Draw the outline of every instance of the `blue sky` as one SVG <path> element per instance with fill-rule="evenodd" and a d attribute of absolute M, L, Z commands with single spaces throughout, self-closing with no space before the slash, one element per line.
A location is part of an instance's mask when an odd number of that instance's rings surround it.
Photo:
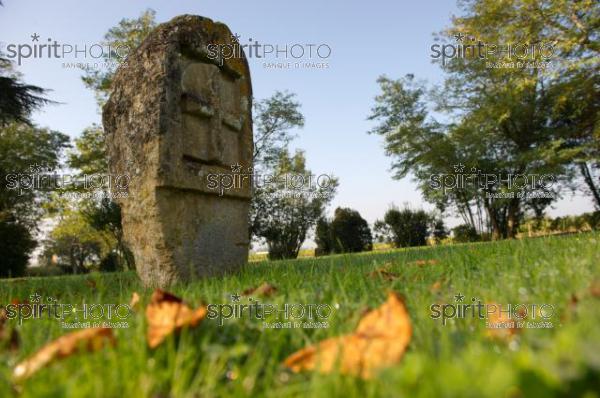
<path fill-rule="evenodd" d="M 381 217 L 392 202 L 400 205 L 406 201 L 415 207 L 429 208 L 409 178 L 399 181 L 391 179 L 390 160 L 384 154 L 381 138 L 366 134 L 372 124 L 366 120 L 378 90 L 376 79 L 381 73 L 396 78 L 411 72 L 433 84 L 442 80 L 440 69 L 430 62 L 429 53 L 433 34 L 448 26 L 452 15 L 458 12 L 455 2 L 434 0 L 408 1 L 387 0 L 355 1 L 329 0 L 294 2 L 263 0 L 255 2 L 246 1 L 163 1 L 111 0 L 88 2 L 77 0 L 46 1 L 18 0 L 5 0 L 0 12 L 0 40 L 3 50 L 8 43 L 31 44 L 31 34 L 38 33 L 42 41 L 51 39 L 80 46 L 99 42 L 107 30 L 123 18 L 134 18 L 147 8 L 153 8 L 160 23 L 182 14 L 202 15 L 225 23 L 246 42 L 249 38 L 271 44 L 327 44 L 332 50 L 327 69 L 290 69 L 276 70 L 263 67 L 262 60 L 249 59 L 255 97 L 259 99 L 267 97 L 277 90 L 288 90 L 297 94 L 307 121 L 293 145 L 306 151 L 309 168 L 316 174 L 333 173 L 341 180 L 338 193 L 330 209 L 340 206 L 356 208 L 370 223 Z M 35 122 L 75 137 L 87 126 L 101 121 L 92 91 L 86 89 L 80 79 L 81 70 L 62 67 L 63 59 L 39 59 L 26 59 L 17 70 L 23 73 L 25 82 L 53 90 L 49 96 L 62 104 L 45 107 L 34 115 Z M 553 215 L 576 214 L 592 209 L 591 200 L 581 196 L 572 198 L 568 195 L 549 212 Z M 458 222 L 448 218 L 450 226 Z"/>

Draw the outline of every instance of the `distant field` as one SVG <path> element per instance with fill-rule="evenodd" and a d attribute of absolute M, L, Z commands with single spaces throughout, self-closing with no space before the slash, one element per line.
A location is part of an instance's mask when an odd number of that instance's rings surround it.
<path fill-rule="evenodd" d="M 251 252 L 249 256 L 249 262 L 267 261 L 267 252 Z M 387 243 L 374 243 L 373 247 L 373 251 L 377 252 L 380 251 L 394 250 L 393 246 Z M 314 249 L 303 249 L 299 251 L 298 258 L 314 257 L 315 251 Z"/>
<path fill-rule="evenodd" d="M 154 350 L 147 348 L 143 306 L 129 321 L 129 328 L 116 330 L 117 346 L 94 353 L 83 353 L 52 364 L 21 384 L 12 384 L 10 371 L 17 362 L 65 332 L 56 320 L 26 320 L 18 327 L 13 319 L 7 322 L 8 328 L 17 327 L 21 345 L 15 352 L 4 348 L 0 353 L 0 396 L 94 397 L 220 397 L 224 396 L 313 397 L 577 397 L 599 397 L 600 384 L 600 233 L 585 234 L 485 243 L 441 246 L 273 262 L 253 262 L 240 274 L 210 279 L 173 287 L 172 291 L 194 306 L 204 303 L 231 304 L 231 295 L 267 282 L 278 288 L 277 293 L 260 301 L 282 306 L 286 303 L 326 303 L 336 308 L 326 329 L 263 329 L 261 321 L 247 317 L 226 320 L 222 327 L 214 320 L 205 319 L 199 327 L 186 331 Z M 352 331 L 366 308 L 380 306 L 390 289 L 404 295 L 413 326 L 413 336 L 406 354 L 397 365 L 384 369 L 369 380 L 336 374 L 290 373 L 280 364 L 287 356 L 309 344 Z M 144 306 L 152 292 L 141 287 L 134 272 L 10 280 L 0 281 L 0 304 L 27 299 L 33 294 L 55 298 L 62 303 L 129 303 L 133 291 L 140 292 Z M 555 307 L 552 329 L 524 329 L 512 339 L 493 339 L 487 335 L 484 321 L 470 318 L 449 320 L 445 326 L 430 317 L 432 304 L 456 303 L 458 294 L 465 295 L 465 303 L 473 297 L 488 303 L 545 303 Z M 386 273 L 370 274 L 384 266 Z"/>

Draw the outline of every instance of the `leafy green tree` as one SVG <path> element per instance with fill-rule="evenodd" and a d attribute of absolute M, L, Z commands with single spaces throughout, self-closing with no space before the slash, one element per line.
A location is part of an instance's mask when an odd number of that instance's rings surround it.
<path fill-rule="evenodd" d="M 381 235 L 385 237 L 387 241 L 392 243 L 397 247 L 402 247 L 423 246 L 427 244 L 427 238 L 429 235 L 432 218 L 430 214 L 423 210 L 414 210 L 406 206 L 402 209 L 392 207 L 386 212 L 382 221 L 376 222 L 375 227 L 377 232 Z"/>
<path fill-rule="evenodd" d="M 254 103 L 253 107 L 254 149 L 253 154 L 254 174 L 275 174 L 278 163 L 282 156 L 288 156 L 288 145 L 294 137 L 292 130 L 304 126 L 304 118 L 300 111 L 300 104 L 295 98 L 294 94 L 277 91 L 270 97 Z M 265 218 L 263 213 L 266 207 L 268 191 L 262 187 L 255 187 L 253 189 L 253 195 L 249 218 L 249 233 L 251 238 L 257 236 L 260 227 L 259 222 Z"/>
<path fill-rule="evenodd" d="M 114 246 L 113 238 L 107 233 L 93 228 L 85 217 L 78 210 L 73 211 L 68 211 L 64 213 L 58 225 L 54 228 L 50 234 L 50 240 L 47 245 L 47 249 L 58 256 L 60 263 L 67 263 L 73 273 L 84 273 L 89 271 L 92 266 L 99 264 L 102 259 L 109 254 L 110 248 Z"/>
<path fill-rule="evenodd" d="M 554 93 L 545 89 L 547 77 L 539 70 L 534 68 L 511 69 L 489 68 L 483 60 L 468 58 L 454 58 L 444 66 L 447 78 L 443 87 L 430 92 L 411 75 L 399 80 L 391 80 L 385 77 L 379 79 L 381 94 L 377 95 L 370 119 L 380 123 L 370 132 L 384 136 L 387 154 L 393 157 L 393 167 L 397 179 L 412 173 L 426 198 L 441 210 L 454 209 L 471 225 L 481 231 L 490 230 L 496 239 L 515 236 L 520 222 L 528 210 L 539 214 L 558 197 L 560 187 L 534 183 L 518 188 L 510 185 L 504 177 L 482 188 L 473 183 L 446 192 L 430 187 L 432 175 L 456 174 L 453 166 L 462 164 L 475 173 L 500 176 L 515 175 L 551 175 L 567 177 L 565 164 L 572 152 L 556 146 L 557 132 L 550 128 Z M 487 25 L 473 26 L 458 17 L 449 32 L 467 32 L 487 43 L 501 43 L 511 39 L 501 28 L 489 30 Z M 431 116 L 433 110 L 445 113 L 450 122 L 442 125 Z M 539 31 L 532 28 L 527 38 L 538 41 Z M 437 106 L 433 109 L 429 108 L 431 101 Z M 469 16 L 479 11 L 476 7 Z M 487 1 L 483 6 L 493 6 Z"/>
<path fill-rule="evenodd" d="M 157 25 L 155 18 L 155 11 L 151 9 L 147 9 L 138 18 L 132 19 L 123 19 L 115 26 L 108 30 L 101 44 L 106 48 L 111 48 L 111 52 L 104 55 L 105 64 L 109 67 L 102 69 L 85 69 L 82 79 L 86 86 L 95 92 L 96 98 L 99 106 L 102 107 L 109 96 L 114 75 L 119 64 L 125 61 L 128 54 L 136 49 Z"/>
<path fill-rule="evenodd" d="M 114 244 L 110 251 L 110 267 L 115 260 L 120 268 L 133 268 L 133 258 L 124 241 L 121 219 L 121 210 L 119 205 L 110 198 L 108 188 L 103 188 L 97 197 L 81 199 L 71 204 L 82 214 L 83 220 L 88 222 L 90 227 L 101 233 L 107 233 L 112 236 Z M 75 140 L 75 150 L 68 154 L 68 165 L 72 168 L 80 171 L 80 176 L 105 175 L 109 173 L 106 149 L 105 138 L 101 127 L 95 125 L 84 130 L 80 137 Z"/>
<path fill-rule="evenodd" d="M 372 250 L 373 244 L 372 234 L 367 222 L 360 215 L 357 211 L 347 208 L 337 208 L 334 213 L 333 221 L 329 222 L 322 218 L 317 222 L 316 234 L 317 250 L 319 254 L 336 253 L 345 253 L 367 251 Z"/>
<path fill-rule="evenodd" d="M 35 248 L 36 244 L 29 231 L 25 226 L 17 222 L 6 220 L 0 220 L 0 256 L 1 260 L 0 273 L 0 277 L 15 277 L 22 276 L 25 272 L 31 251 Z"/>
<path fill-rule="evenodd" d="M 68 154 L 68 166 L 79 170 L 84 174 L 90 175 L 97 174 L 104 174 L 109 172 L 106 148 L 105 139 L 102 127 L 94 124 L 90 127 L 86 128 L 79 137 L 74 140 L 75 150 Z"/>
<path fill-rule="evenodd" d="M 439 218 L 434 218 L 433 220 L 432 231 L 432 236 L 437 244 L 438 244 L 448 237 L 448 230 L 447 230 L 445 225 L 443 219 Z"/>
<path fill-rule="evenodd" d="M 331 231 L 331 227 L 330 223 L 326 218 L 322 216 L 317 221 L 315 229 L 315 242 L 317 246 L 315 250 L 315 256 L 327 255 L 333 252 L 333 239 Z"/>
<path fill-rule="evenodd" d="M 323 214 L 326 205 L 331 201 L 337 187 L 337 180 L 331 179 L 326 183 L 312 187 L 304 185 L 300 190 L 288 189 L 285 185 L 286 176 L 305 176 L 306 182 L 311 171 L 306 168 L 304 154 L 298 150 L 293 157 L 286 151 L 282 151 L 279 160 L 272 174 L 273 180 L 280 183 L 270 183 L 261 188 L 261 194 L 254 197 L 252 204 L 254 208 L 252 212 L 255 216 L 254 227 L 256 236 L 265 240 L 267 244 L 269 253 L 269 259 L 275 259 L 296 258 L 303 242 L 305 241 L 308 232 Z"/>
<path fill-rule="evenodd" d="M 480 237 L 476 230 L 470 225 L 466 224 L 462 224 L 457 226 L 452 229 L 453 240 L 459 243 L 474 242 L 480 240 Z"/>
<path fill-rule="evenodd" d="M 600 154 L 600 120 L 598 116 L 600 108 L 600 23 L 598 3 L 593 1 L 544 0 L 537 1 L 511 0 L 498 7 L 491 2 L 482 0 L 470 0 L 461 2 L 465 15 L 456 19 L 453 29 L 477 34 L 487 41 L 542 44 L 551 43 L 551 68 L 530 68 L 513 75 L 512 85 L 528 91 L 529 102 L 541 104 L 533 114 L 528 107 L 523 107 L 523 113 L 529 113 L 532 127 L 539 120 L 546 126 L 551 134 L 545 136 L 552 140 L 553 150 L 567 165 L 580 174 L 583 185 L 595 201 L 596 206 L 600 206 L 600 191 L 597 183 Z M 528 74 L 528 80 L 522 77 Z M 530 136 L 534 132 L 526 131 Z"/>
<path fill-rule="evenodd" d="M 48 199 L 48 193 L 25 185 L 31 185 L 31 180 L 20 175 L 29 174 L 32 179 L 31 172 L 43 167 L 53 169 L 58 167 L 62 151 L 68 146 L 69 138 L 58 132 L 35 127 L 29 119 L 31 112 L 52 101 L 43 96 L 47 91 L 39 87 L 22 82 L 20 74 L 14 70 L 11 62 L 0 55 L 0 181 L 0 255 L 1 261 L 0 276 L 18 276 L 24 273 L 29 257 L 36 243 L 33 237 L 33 232 L 43 212 L 40 205 Z"/>
<path fill-rule="evenodd" d="M 369 251 L 373 249 L 373 240 L 371 231 L 366 220 L 361 217 L 358 211 L 347 208 L 336 208 L 333 219 L 331 222 L 332 244 L 335 253 L 339 253 Z"/>
<path fill-rule="evenodd" d="M 40 172 L 49 175 L 48 170 L 57 169 L 60 165 L 60 157 L 64 150 L 69 147 L 69 137 L 58 132 L 25 124 L 14 123 L 0 127 L 0 178 L 2 182 L 0 186 L 0 220 L 15 220 L 32 230 L 43 213 L 40 205 L 49 199 L 50 190 L 36 188 L 35 177 Z M 48 175 L 46 180 L 48 185 L 52 185 Z"/>
<path fill-rule="evenodd" d="M 123 233 L 121 209 L 119 205 L 108 197 L 103 197 L 98 201 L 88 202 L 86 207 L 81 210 L 87 221 L 94 229 L 100 232 L 109 234 L 112 238 L 109 242 L 113 243 L 107 258 L 103 259 L 104 268 L 111 271 L 115 266 L 121 269 L 125 268 L 134 269 L 134 260 L 133 255 L 125 243 Z"/>
<path fill-rule="evenodd" d="M 286 150 L 289 144 L 295 137 L 291 131 L 293 128 L 300 128 L 304 126 L 304 118 L 300 111 L 300 104 L 295 98 L 295 94 L 286 92 L 276 91 L 272 96 L 254 103 L 253 108 L 254 147 L 253 158 L 255 168 L 263 169 L 267 168 L 277 162 L 282 152 Z"/>

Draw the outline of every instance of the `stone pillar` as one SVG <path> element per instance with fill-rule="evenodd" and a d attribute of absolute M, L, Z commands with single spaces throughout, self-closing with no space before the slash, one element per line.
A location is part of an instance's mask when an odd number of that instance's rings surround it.
<path fill-rule="evenodd" d="M 130 176 L 128 196 L 117 200 L 121 206 L 124 237 L 134 256 L 138 273 L 145 285 L 165 287 L 176 281 L 186 281 L 196 277 L 215 275 L 239 269 L 247 260 L 249 244 L 248 215 L 251 193 L 251 177 L 243 186 L 222 192 L 210 187 L 208 176 L 232 174 L 251 169 L 253 153 L 250 74 L 246 59 L 227 26 L 204 17 L 183 15 L 157 27 L 119 68 L 112 83 L 113 91 L 102 112 L 111 174 Z M 239 49 L 239 54 L 228 59 L 217 58 L 219 45 Z"/>

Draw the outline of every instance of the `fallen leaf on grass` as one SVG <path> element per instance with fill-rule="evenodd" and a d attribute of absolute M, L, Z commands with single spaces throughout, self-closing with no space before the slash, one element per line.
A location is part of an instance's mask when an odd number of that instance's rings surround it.
<path fill-rule="evenodd" d="M 179 297 L 156 288 L 152 296 L 150 304 L 146 308 L 146 317 L 148 322 L 147 339 L 150 348 L 154 348 L 161 344 L 165 338 L 185 327 L 195 327 L 206 316 L 207 308 L 202 306 L 192 311 Z"/>
<path fill-rule="evenodd" d="M 140 301 L 140 297 L 138 293 L 137 292 L 133 292 L 132 295 L 129 305 L 132 308 L 136 307 L 139 303 Z"/>
<path fill-rule="evenodd" d="M 267 297 L 271 296 L 277 292 L 277 288 L 274 286 L 266 282 L 265 282 L 256 288 L 250 288 L 243 291 L 242 294 L 244 296 L 248 296 L 252 295 L 257 296 L 263 296 Z"/>
<path fill-rule="evenodd" d="M 85 282 L 88 287 L 93 290 L 95 290 L 97 285 L 96 281 L 92 279 L 86 279 Z"/>
<path fill-rule="evenodd" d="M 432 292 L 436 292 L 440 290 L 442 285 L 441 281 L 438 280 L 431 285 L 430 290 Z"/>
<path fill-rule="evenodd" d="M 434 259 L 429 259 L 431 260 L 417 260 L 410 263 L 409 264 L 417 265 L 418 266 L 422 267 L 428 265 L 435 265 L 439 263 L 439 261 Z"/>
<path fill-rule="evenodd" d="M 8 350 L 13 353 L 16 353 L 19 349 L 21 341 L 21 340 L 17 331 L 15 328 L 12 328 L 8 335 L 7 341 L 6 341 L 5 345 Z"/>
<path fill-rule="evenodd" d="M 291 355 L 283 363 L 294 372 L 299 372 L 305 370 L 315 370 L 324 373 L 329 373 L 338 367 L 341 373 L 369 378 L 374 370 L 396 364 L 400 361 L 411 339 L 412 329 L 409 316 L 403 301 L 394 293 L 390 293 L 386 302 L 376 309 L 369 312 L 363 316 L 354 333 L 347 335 L 327 339 L 314 346 L 307 347 Z"/>
<path fill-rule="evenodd" d="M 17 331 L 14 327 L 10 328 L 6 327 L 5 325 L 8 318 L 6 310 L 4 308 L 0 308 L 0 353 L 6 349 L 12 352 L 16 352 L 18 350 L 20 343 L 20 339 Z"/>
<path fill-rule="evenodd" d="M 384 279 L 384 280 L 391 281 L 395 279 L 399 278 L 399 275 L 395 273 L 390 271 L 387 268 L 383 267 L 373 271 L 366 275 L 372 278 L 376 278 L 380 277 Z"/>
<path fill-rule="evenodd" d="M 600 298 L 600 280 L 595 280 L 590 284 L 589 291 L 590 293 L 593 297 Z"/>
<path fill-rule="evenodd" d="M 486 304 L 486 307 L 495 306 L 495 311 L 491 313 L 487 320 L 487 329 L 485 333 L 489 338 L 501 340 L 510 340 L 521 330 L 516 327 L 516 321 L 505 313 L 506 308 L 502 309 L 502 305 L 491 302 Z"/>
<path fill-rule="evenodd" d="M 112 329 L 106 328 L 90 328 L 68 333 L 47 344 L 31 356 L 17 365 L 14 369 L 13 374 L 16 379 L 24 379 L 29 377 L 43 367 L 55 359 L 59 359 L 67 357 L 76 353 L 83 348 L 90 352 L 98 350 L 103 347 L 108 343 L 114 346 L 115 340 Z"/>
<path fill-rule="evenodd" d="M 579 298 L 577 294 L 573 293 L 572 293 L 570 298 L 569 301 L 569 307 L 574 308 L 576 307 L 580 299 Z"/>

